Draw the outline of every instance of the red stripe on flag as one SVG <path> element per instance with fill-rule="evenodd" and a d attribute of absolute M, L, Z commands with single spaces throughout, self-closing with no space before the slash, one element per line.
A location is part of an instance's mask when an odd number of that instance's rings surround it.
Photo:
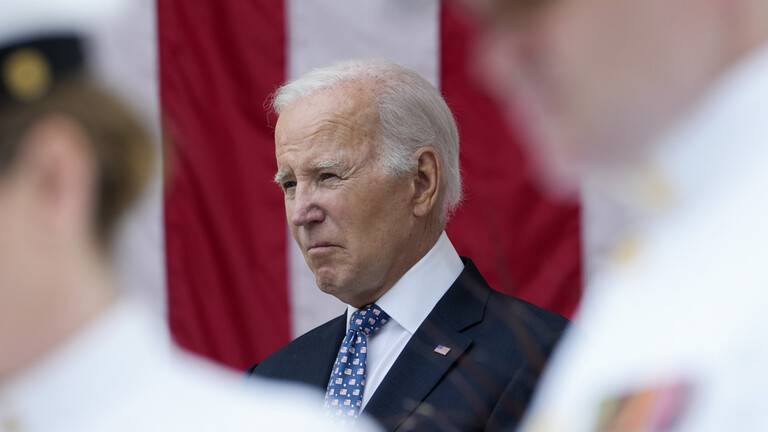
<path fill-rule="evenodd" d="M 464 16 L 445 5 L 441 12 L 441 88 L 458 122 L 462 141 L 461 160 L 466 200 L 449 225 L 449 233 L 459 252 L 472 258 L 493 287 L 569 317 L 578 304 L 581 291 L 581 254 L 579 209 L 572 205 L 556 202 L 546 197 L 537 189 L 521 152 L 519 138 L 508 128 L 501 110 L 473 78 L 471 53 L 473 29 Z"/>
<path fill-rule="evenodd" d="M 166 131 L 172 142 L 166 182 L 165 217 L 169 315 L 171 330 L 176 340 L 186 348 L 239 369 L 263 358 L 290 340 L 290 327 L 286 235 L 281 192 L 270 181 L 275 171 L 272 131 L 266 120 L 264 104 L 269 94 L 283 81 L 285 74 L 285 30 L 283 1 L 270 0 L 222 0 L 214 1 L 158 0 L 158 7 L 161 98 Z"/>

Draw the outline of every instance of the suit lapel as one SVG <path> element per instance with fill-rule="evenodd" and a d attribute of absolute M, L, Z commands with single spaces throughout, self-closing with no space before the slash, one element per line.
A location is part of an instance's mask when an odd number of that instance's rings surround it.
<path fill-rule="evenodd" d="M 471 344 L 471 339 L 447 327 L 445 322 L 427 319 L 412 338 L 384 379 L 365 408 L 365 412 L 379 420 L 386 430 L 395 430 L 398 426 L 424 399 L 452 365 Z M 445 356 L 433 351 L 439 344 L 451 349 Z"/>
<path fill-rule="evenodd" d="M 333 365 L 338 353 L 339 347 L 346 331 L 346 313 L 335 319 L 312 341 L 314 346 L 301 350 L 316 359 L 310 363 L 317 366 L 295 372 L 304 376 L 301 382 L 326 390 Z M 303 369 L 300 365 L 298 369 Z"/>
<path fill-rule="evenodd" d="M 418 329 L 404 349 L 364 409 L 366 413 L 376 418 L 388 430 L 395 430 L 419 405 L 423 401 L 451 367 L 472 344 L 472 339 L 461 332 L 482 320 L 489 293 L 489 289 L 471 262 L 467 260 L 463 272 Z M 438 346 L 449 348 L 447 352 Z"/>

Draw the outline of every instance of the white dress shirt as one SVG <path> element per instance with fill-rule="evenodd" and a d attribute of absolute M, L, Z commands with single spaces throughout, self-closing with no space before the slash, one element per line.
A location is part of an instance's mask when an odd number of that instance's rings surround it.
<path fill-rule="evenodd" d="M 53 353 L 13 378 L 0 383 L 0 432 L 72 432 L 95 431 L 123 432 L 150 431 L 204 431 L 208 432 L 270 430 L 337 430 L 336 426 L 326 419 L 315 399 L 298 390 L 257 380 L 247 382 L 239 375 L 224 372 L 173 348 L 162 321 L 149 314 L 142 306 L 122 301 Z M 364 420 L 356 426 L 369 430 Z"/>
<path fill-rule="evenodd" d="M 375 303 L 391 317 L 390 321 L 369 338 L 366 365 L 367 374 L 362 406 L 364 408 L 410 339 L 438 302 L 447 291 L 463 270 L 464 264 L 444 231 L 431 250 L 403 275 L 400 280 Z M 349 319 L 358 309 L 348 305 L 347 314 L 347 331 L 349 328 Z"/>
<path fill-rule="evenodd" d="M 597 431 L 599 421 L 615 417 L 610 408 L 637 409 L 625 417 L 648 422 L 633 425 L 632 430 L 654 430 L 652 416 L 671 415 L 676 431 L 764 430 L 768 425 L 768 403 L 764 395 L 768 384 L 768 344 L 764 341 L 768 328 L 765 310 L 768 303 L 768 145 L 768 45 L 728 73 L 676 129 L 660 142 L 650 164 L 638 165 L 636 173 L 608 173 L 600 183 L 609 188 L 605 196 L 612 196 L 634 217 L 617 243 L 613 259 L 597 272 L 593 285 L 586 290 L 581 308 L 549 367 L 525 425 L 526 430 Z M 670 402 L 682 395 L 682 403 Z"/>

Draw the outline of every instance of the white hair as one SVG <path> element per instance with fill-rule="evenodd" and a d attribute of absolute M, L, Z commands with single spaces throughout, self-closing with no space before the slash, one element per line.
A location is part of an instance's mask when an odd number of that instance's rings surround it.
<path fill-rule="evenodd" d="M 357 81 L 370 83 L 375 96 L 379 118 L 382 147 L 379 153 L 380 161 L 393 176 L 415 171 L 417 164 L 415 154 L 418 149 L 431 145 L 435 148 L 443 168 L 442 189 L 444 190 L 442 216 L 445 222 L 461 201 L 462 193 L 459 159 L 459 137 L 454 117 L 438 90 L 416 72 L 389 61 L 379 60 L 353 60 L 313 70 L 279 88 L 272 101 L 272 107 L 278 115 L 285 107 L 318 91 Z"/>

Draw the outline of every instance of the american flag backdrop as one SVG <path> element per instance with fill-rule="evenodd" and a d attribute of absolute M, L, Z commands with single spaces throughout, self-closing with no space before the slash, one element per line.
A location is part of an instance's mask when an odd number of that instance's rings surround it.
<path fill-rule="evenodd" d="M 317 291 L 312 277 L 289 236 L 284 216 L 282 193 L 272 181 L 275 169 L 272 135 L 275 118 L 264 106 L 271 93 L 285 80 L 336 61 L 358 57 L 391 59 L 416 70 L 440 88 L 457 119 L 461 136 L 461 161 L 466 199 L 446 230 L 460 254 L 472 258 L 493 287 L 570 317 L 581 297 L 581 228 L 579 207 L 546 197 L 538 190 L 522 153 L 518 136 L 506 125 L 503 113 L 474 78 L 473 25 L 462 12 L 437 0 L 156 0 L 141 0 L 126 19 L 138 27 L 137 18 L 150 21 L 143 39 L 155 44 L 139 55 L 154 63 L 145 79 L 159 79 L 158 101 L 164 139 L 163 191 L 133 225 L 146 250 L 134 244 L 121 258 L 127 279 L 167 314 L 174 337 L 184 347 L 238 369 L 259 361 L 294 337 L 344 311 L 340 302 Z M 130 263 L 143 260 L 151 263 L 142 267 Z"/>

